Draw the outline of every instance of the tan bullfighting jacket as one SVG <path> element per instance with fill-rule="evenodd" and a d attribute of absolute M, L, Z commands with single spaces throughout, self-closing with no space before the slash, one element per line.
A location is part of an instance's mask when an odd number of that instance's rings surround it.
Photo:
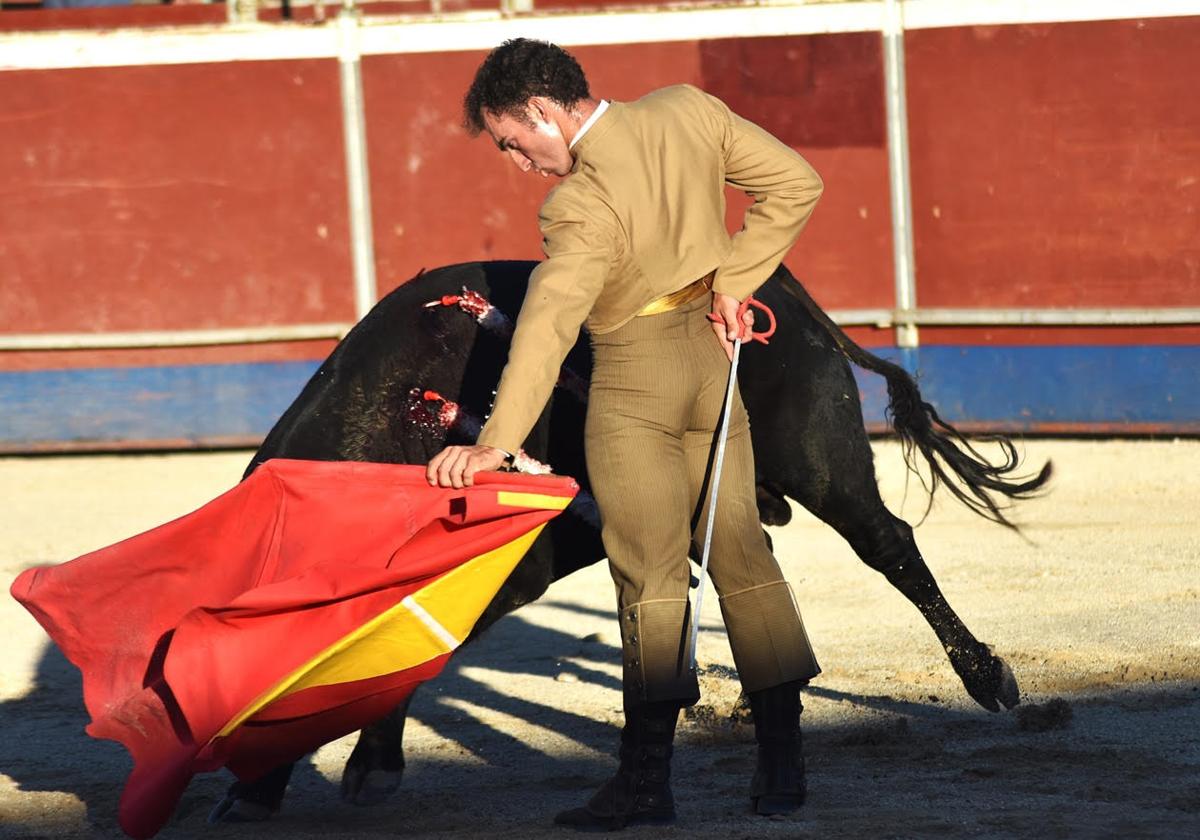
<path fill-rule="evenodd" d="M 632 103 L 613 102 L 574 147 L 575 160 L 571 172 L 549 193 L 538 214 L 546 259 L 532 272 L 492 412 L 477 441 L 515 454 L 533 427 L 550 396 L 564 359 L 584 323 L 593 335 L 615 330 L 655 300 L 715 271 L 714 290 L 743 300 L 752 294 L 774 271 L 803 228 L 822 191 L 822 180 L 800 155 L 757 126 L 731 112 L 723 102 L 691 86 L 681 85 L 658 90 Z M 754 198 L 739 232 L 730 238 L 725 227 L 725 183 L 745 191 Z"/>

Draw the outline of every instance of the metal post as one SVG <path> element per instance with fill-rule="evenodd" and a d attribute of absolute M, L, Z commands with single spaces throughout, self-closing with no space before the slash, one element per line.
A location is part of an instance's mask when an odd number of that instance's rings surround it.
<path fill-rule="evenodd" d="M 371 204 L 370 197 L 359 32 L 361 14 L 354 6 L 353 0 L 345 0 L 338 17 L 339 33 L 339 61 L 347 183 L 348 189 L 356 318 L 361 319 L 375 303 L 377 299 Z"/>
<path fill-rule="evenodd" d="M 904 42 L 903 0 L 885 0 L 883 34 L 885 94 L 886 106 L 894 264 L 895 308 L 901 311 L 916 309 L 916 285 L 909 159 Z M 896 328 L 896 342 L 905 357 L 904 349 L 919 347 L 918 329 L 913 323 L 897 323 Z"/>
<path fill-rule="evenodd" d="M 232 24 L 245 23 L 253 23 L 257 20 L 258 0 L 226 0 L 227 12 L 227 22 Z"/>

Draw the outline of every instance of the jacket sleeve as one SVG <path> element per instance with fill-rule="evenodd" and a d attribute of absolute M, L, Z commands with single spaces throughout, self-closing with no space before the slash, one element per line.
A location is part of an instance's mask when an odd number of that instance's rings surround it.
<path fill-rule="evenodd" d="M 713 287 L 716 291 L 744 300 L 768 279 L 795 242 L 810 216 L 823 189 L 822 180 L 803 157 L 760 127 L 735 114 L 719 99 L 703 94 L 716 109 L 717 130 L 721 133 L 726 183 L 751 195 L 755 203 L 746 211 L 742 229 L 733 236 L 730 254 L 716 272 Z"/>
<path fill-rule="evenodd" d="M 544 408 L 557 381 L 563 360 L 578 338 L 579 331 L 599 295 L 617 255 L 618 243 L 613 227 L 600 217 L 604 215 L 557 197 L 555 193 L 544 203 L 539 219 L 546 259 L 534 269 L 517 320 L 507 362 L 500 380 L 492 412 L 477 441 L 515 454 L 524 442 Z"/>

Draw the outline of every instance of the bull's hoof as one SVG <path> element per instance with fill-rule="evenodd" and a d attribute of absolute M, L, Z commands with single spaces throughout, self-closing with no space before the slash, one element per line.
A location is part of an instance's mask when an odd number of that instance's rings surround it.
<path fill-rule="evenodd" d="M 1012 709 L 1020 703 L 1020 690 L 1016 679 L 1011 669 L 1003 659 L 994 655 L 990 646 L 981 644 L 972 652 L 958 651 L 952 657 L 952 664 L 961 679 L 969 695 L 982 706 L 992 712 L 999 712 L 1002 706 L 1006 709 Z"/>
<path fill-rule="evenodd" d="M 235 794 L 230 793 L 212 809 L 207 818 L 208 824 L 262 822 L 268 820 L 273 813 L 273 809 L 266 805 L 238 798 Z"/>
<path fill-rule="evenodd" d="M 767 488 L 760 484 L 756 486 L 756 499 L 760 520 L 764 525 L 775 526 L 780 526 L 788 524 L 792 517 L 792 511 L 783 493 L 773 488 Z"/>
<path fill-rule="evenodd" d="M 341 794 L 344 801 L 355 805 L 368 806 L 380 804 L 398 790 L 401 784 L 403 772 L 377 769 L 364 770 L 348 766 L 344 770 L 341 787 Z"/>
<path fill-rule="evenodd" d="M 1020 690 L 1015 676 L 1005 661 L 999 657 L 994 658 L 1000 670 L 999 678 L 1000 683 L 996 696 L 999 701 L 1005 708 L 1010 710 L 1020 704 Z"/>

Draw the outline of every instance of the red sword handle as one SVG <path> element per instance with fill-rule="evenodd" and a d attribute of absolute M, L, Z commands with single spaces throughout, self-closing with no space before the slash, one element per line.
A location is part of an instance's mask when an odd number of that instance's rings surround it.
<path fill-rule="evenodd" d="M 777 326 L 776 318 L 770 308 L 751 296 L 741 303 L 736 314 L 737 321 L 742 327 L 741 342 L 756 341 L 765 345 L 770 337 L 775 333 Z M 769 323 L 768 329 L 762 332 L 755 332 L 752 326 L 746 326 L 743 322 L 744 315 L 751 306 L 765 313 Z M 722 323 L 722 318 L 711 312 L 707 317 L 711 321 L 715 323 Z"/>
<path fill-rule="evenodd" d="M 776 318 L 770 308 L 751 296 L 746 299 L 739 307 L 737 313 L 738 323 L 742 325 L 744 313 L 751 307 L 758 309 L 767 316 L 769 324 L 768 329 L 762 332 L 755 332 L 752 326 L 743 327 L 742 341 L 756 341 L 765 345 L 770 337 L 775 333 L 777 326 Z"/>

